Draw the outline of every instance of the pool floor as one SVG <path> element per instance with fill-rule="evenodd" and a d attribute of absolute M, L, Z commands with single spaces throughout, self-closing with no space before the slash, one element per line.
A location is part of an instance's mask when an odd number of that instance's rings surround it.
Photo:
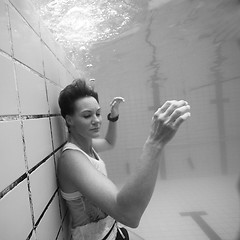
<path fill-rule="evenodd" d="M 239 196 L 237 190 L 237 175 L 230 176 L 220 176 L 208 178 L 183 179 L 169 180 L 164 181 L 158 180 L 152 199 L 142 218 L 139 228 L 130 230 L 147 240 L 198 240 L 236 240 L 240 224 L 239 213 L 240 215 L 239 202 Z"/>

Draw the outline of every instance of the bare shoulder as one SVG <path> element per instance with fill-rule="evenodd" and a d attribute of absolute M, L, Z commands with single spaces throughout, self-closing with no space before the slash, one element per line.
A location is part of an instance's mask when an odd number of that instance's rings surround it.
<path fill-rule="evenodd" d="M 81 165 L 81 161 L 82 162 L 86 161 L 87 157 L 82 153 L 80 151 L 69 149 L 67 149 L 61 154 L 58 160 L 58 172 L 59 174 L 62 170 L 65 174 L 67 169 L 68 170 L 69 166 L 70 164 L 70 166 L 77 163 L 79 165 Z"/>
<path fill-rule="evenodd" d="M 75 150 L 65 150 L 60 156 L 58 159 L 57 170 L 57 174 L 59 183 L 61 188 L 66 191 L 74 191 L 78 190 L 73 186 L 75 185 L 72 180 L 73 180 L 74 176 L 78 175 L 81 169 L 86 169 L 85 165 L 89 162 L 87 158 L 84 154 L 79 151 Z"/>

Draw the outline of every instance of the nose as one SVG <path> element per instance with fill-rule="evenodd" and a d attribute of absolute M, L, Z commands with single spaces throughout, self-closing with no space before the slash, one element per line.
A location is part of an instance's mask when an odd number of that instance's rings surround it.
<path fill-rule="evenodd" d="M 96 115 L 95 114 L 92 120 L 92 124 L 95 125 L 101 122 L 100 121 L 100 120 L 98 116 Z"/>

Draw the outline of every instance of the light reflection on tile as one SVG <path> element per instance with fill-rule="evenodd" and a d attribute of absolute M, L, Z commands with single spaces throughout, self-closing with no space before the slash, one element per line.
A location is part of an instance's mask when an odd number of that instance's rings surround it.
<path fill-rule="evenodd" d="M 5 51 L 9 54 L 11 54 L 10 35 L 9 36 L 8 23 L 8 18 L 6 8 L 6 6 L 2 0 L 0 3 L 0 20 L 1 18 L 0 25 L 1 32 L 0 43 L 0 49 L 4 50 Z"/>
<path fill-rule="evenodd" d="M 43 74 L 43 63 L 41 49 L 41 43 L 40 39 L 32 29 L 24 22 L 16 11 L 10 7 L 9 11 L 10 13 L 10 19 L 13 41 L 13 45 L 14 57 L 25 64 L 42 74 Z"/>

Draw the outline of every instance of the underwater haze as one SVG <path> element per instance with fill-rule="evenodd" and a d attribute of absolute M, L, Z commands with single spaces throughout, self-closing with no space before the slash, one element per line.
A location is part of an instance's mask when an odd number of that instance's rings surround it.
<path fill-rule="evenodd" d="M 172 141 L 165 148 L 160 167 L 159 177 L 153 197 L 136 232 L 145 239 L 163 239 L 236 240 L 239 227 L 239 196 L 237 188 L 240 165 L 240 1 L 236 0 L 206 0 L 142 1 L 120 0 L 106 1 L 102 0 L 88 1 L 65 0 L 57 1 L 35 1 L 42 19 L 53 33 L 57 41 L 63 45 L 69 57 L 86 79 L 94 79 L 95 88 L 99 93 L 104 116 L 108 114 L 109 102 L 116 96 L 123 96 L 126 101 L 121 110 L 118 131 L 118 139 L 116 149 L 101 155 L 106 162 L 110 178 L 120 186 L 128 175 L 133 171 L 149 132 L 152 114 L 166 101 L 174 99 L 178 100 L 183 99 L 188 101 L 191 107 L 191 118 L 183 124 Z M 103 125 L 102 134 L 106 132 L 107 122 L 105 118 Z"/>

